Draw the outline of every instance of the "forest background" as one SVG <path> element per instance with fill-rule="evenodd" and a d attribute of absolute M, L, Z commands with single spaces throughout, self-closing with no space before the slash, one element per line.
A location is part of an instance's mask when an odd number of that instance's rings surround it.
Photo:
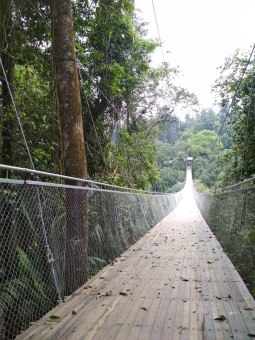
<path fill-rule="evenodd" d="M 179 188 L 185 177 L 185 161 L 188 155 L 194 157 L 194 176 L 200 189 L 204 191 L 218 188 L 249 177 L 254 174 L 254 165 L 253 158 L 255 145 L 254 130 L 254 61 L 250 62 L 247 68 L 248 53 L 244 51 L 236 51 L 221 67 L 221 75 L 214 87 L 217 102 L 223 107 L 217 113 L 210 109 L 199 111 L 196 97 L 185 89 L 176 86 L 174 80 L 180 69 L 166 63 L 156 67 L 151 64 L 152 53 L 159 47 L 159 42 L 148 40 L 146 36 L 146 24 L 138 17 L 132 0 L 103 0 L 90 2 L 78 0 L 73 3 L 76 55 L 77 53 L 81 96 L 83 111 L 83 121 L 89 178 L 124 186 L 161 191 L 171 191 Z M 45 171 L 63 173 L 63 161 L 59 115 L 59 108 L 56 90 L 56 73 L 54 68 L 52 46 L 52 10 L 50 1 L 5 1 L 1 2 L 1 25 L 0 50 L 3 67 L 0 74 L 1 82 L 0 161 L 4 164 L 26 167 L 31 166 L 14 112 L 8 85 L 11 90 L 24 130 L 36 169 Z M 178 110 L 184 107 L 187 113 L 184 121 L 178 118 Z M 6 72 L 7 82 L 3 70 Z"/>

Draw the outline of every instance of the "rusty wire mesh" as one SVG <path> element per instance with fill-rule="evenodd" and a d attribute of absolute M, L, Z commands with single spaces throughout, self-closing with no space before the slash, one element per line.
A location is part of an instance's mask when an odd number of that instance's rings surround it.
<path fill-rule="evenodd" d="M 181 194 L 156 195 L 67 186 L 50 183 L 29 182 L 14 180 L 2 180 L 0 184 L 0 338 L 11 339 L 47 312 L 82 285 L 102 268 L 126 250 L 156 224 L 176 207 Z"/>

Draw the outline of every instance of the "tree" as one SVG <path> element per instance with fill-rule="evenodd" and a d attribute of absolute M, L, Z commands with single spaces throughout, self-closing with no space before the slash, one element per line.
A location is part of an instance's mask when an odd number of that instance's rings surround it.
<path fill-rule="evenodd" d="M 221 169 L 217 161 L 219 154 L 222 150 L 223 146 L 221 142 L 218 143 L 216 148 L 215 145 L 217 137 L 216 132 L 208 130 L 202 130 L 194 134 L 187 140 L 189 156 L 190 154 L 194 159 L 193 165 L 194 173 L 194 177 L 201 180 L 207 187 L 211 187 L 215 184 L 218 175 Z"/>
<path fill-rule="evenodd" d="M 111 159 L 111 141 L 113 132 L 123 127 L 123 123 L 130 134 L 139 130 L 136 117 L 140 115 L 140 106 L 138 110 L 133 100 L 141 94 L 141 88 L 150 69 L 149 61 L 151 52 L 155 49 L 157 44 L 144 39 L 142 27 L 134 17 L 134 5 L 132 0 L 116 1 L 110 0 L 98 2 L 98 6 L 85 19 L 84 4 L 82 0 L 75 4 L 76 10 L 81 14 L 80 19 L 76 21 L 79 57 L 85 67 L 85 72 L 82 71 L 83 82 L 82 87 L 82 97 L 84 109 L 84 123 L 86 134 L 86 141 L 89 149 L 88 156 L 88 166 L 91 177 L 108 179 L 112 177 L 111 171 L 115 169 L 109 169 L 109 155 Z M 93 150 L 99 150 L 98 155 Z"/>
<path fill-rule="evenodd" d="M 61 126 L 62 148 L 64 175 L 80 178 L 86 178 L 87 174 L 82 117 L 82 109 L 80 95 L 77 69 L 74 45 L 74 37 L 71 0 L 55 0 L 52 7 L 53 19 L 53 46 L 54 60 L 59 108 Z M 84 283 L 87 277 L 86 269 L 88 236 L 86 197 L 85 192 L 67 190 L 67 199 L 66 203 L 67 213 L 67 228 L 66 233 L 67 237 L 66 276 L 66 287 L 67 293 L 70 293 Z"/>
<path fill-rule="evenodd" d="M 215 87 L 215 91 L 218 95 L 218 101 L 228 114 L 228 117 L 225 126 L 230 125 L 229 131 L 232 141 L 232 148 L 226 156 L 228 170 L 226 176 L 228 183 L 230 178 L 235 181 L 239 181 L 250 177 L 255 174 L 255 164 L 254 160 L 255 148 L 255 97 L 254 93 L 255 85 L 255 62 L 253 58 L 248 64 L 248 53 L 237 51 L 231 58 L 227 58 L 224 65 L 221 68 L 221 76 L 217 81 Z M 223 140 L 229 144 L 226 135 Z M 229 171 L 233 175 L 229 176 Z M 227 111 L 229 107 L 230 112 Z"/>
<path fill-rule="evenodd" d="M 125 183 L 130 187 L 136 188 L 149 189 L 154 186 L 155 183 L 158 178 L 158 172 L 156 160 L 156 155 L 155 136 L 146 137 L 146 132 L 140 131 L 134 134 L 131 134 L 125 129 L 119 131 L 118 142 L 115 147 L 113 147 L 111 152 L 112 160 L 112 166 L 114 169 L 114 183 L 122 185 Z"/>
<path fill-rule="evenodd" d="M 80 95 L 78 76 L 74 45 L 74 36 L 72 16 L 72 5 L 70 0 L 59 1 L 54 1 L 53 12 L 53 43 L 54 63 L 56 75 L 57 90 L 59 105 L 61 128 L 62 145 L 64 170 L 64 175 L 82 178 L 87 178 L 87 173 L 82 116 L 82 109 Z"/>
<path fill-rule="evenodd" d="M 187 115 L 184 121 L 179 121 L 170 123 L 168 122 L 161 127 L 158 134 L 160 141 L 157 142 L 158 154 L 158 165 L 160 169 L 159 179 L 157 184 L 158 188 L 163 187 L 166 191 L 169 186 L 173 184 L 174 179 L 181 182 L 185 179 L 185 166 L 187 155 L 194 157 L 193 169 L 195 179 L 200 181 L 200 188 L 208 190 L 213 188 L 217 188 L 222 184 L 223 170 L 223 160 L 228 151 L 229 145 L 231 145 L 231 141 L 226 134 L 227 130 L 223 130 L 224 132 L 223 139 L 216 142 L 217 134 L 214 130 L 221 125 L 223 114 L 222 110 L 215 114 L 211 109 L 201 111 L 201 112 L 195 116 L 191 117 Z M 168 143 L 162 143 L 161 140 L 168 141 Z M 203 129 L 207 127 L 210 129 Z"/>
<path fill-rule="evenodd" d="M 197 132 L 203 130 L 208 130 L 215 131 L 216 129 L 216 116 L 213 110 L 211 109 L 206 109 L 208 110 L 203 110 L 197 115 L 195 124 L 194 125 L 194 132 Z"/>
<path fill-rule="evenodd" d="M 18 0 L 8 1 L 1 0 L 0 19 L 1 30 L 0 37 L 0 52 L 12 94 L 18 111 L 35 167 L 40 170 L 58 172 L 61 168 L 59 164 L 59 126 L 55 102 L 55 95 L 53 91 L 53 80 L 51 69 L 51 33 L 47 21 L 50 17 L 49 0 L 44 0 L 27 2 Z M 31 167 L 24 143 L 11 102 L 10 93 L 2 73 L 1 75 L 1 112 L 0 128 L 2 135 L 0 141 L 1 162 L 18 166 Z"/>
<path fill-rule="evenodd" d="M 188 151 L 192 157 L 204 156 L 204 157 L 209 159 L 209 158 L 212 154 L 214 150 L 214 146 L 216 141 L 217 135 L 215 132 L 208 130 L 202 130 L 194 134 L 187 140 L 188 146 Z"/>

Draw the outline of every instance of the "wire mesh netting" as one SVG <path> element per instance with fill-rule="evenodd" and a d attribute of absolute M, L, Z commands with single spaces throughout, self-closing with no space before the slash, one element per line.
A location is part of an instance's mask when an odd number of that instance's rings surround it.
<path fill-rule="evenodd" d="M 232 261 L 244 281 L 252 294 L 255 298 L 255 211 L 255 187 L 252 181 L 248 181 L 231 187 L 225 191 L 213 194 L 204 194 L 194 191 L 195 199 L 198 206 L 204 218 L 211 229 Z"/>
<path fill-rule="evenodd" d="M 0 188 L 0 339 L 12 339 L 19 333 L 55 306 L 82 285 L 102 268 L 126 250 L 176 207 L 182 193 L 162 195 L 124 192 L 51 184 L 10 180 L 1 180 Z"/>

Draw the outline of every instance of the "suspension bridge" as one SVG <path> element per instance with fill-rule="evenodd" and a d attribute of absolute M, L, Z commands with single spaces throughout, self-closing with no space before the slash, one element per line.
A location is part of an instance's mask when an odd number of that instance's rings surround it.
<path fill-rule="evenodd" d="M 206 210 L 201 196 L 193 191 L 191 168 L 187 170 L 185 187 L 180 193 L 163 195 L 129 191 L 124 192 L 112 187 L 99 188 L 99 184 L 74 186 L 36 181 L 1 179 L 1 226 L 1 233 L 2 291 L 0 297 L 1 334 L 3 339 L 63 339 L 231 339 L 249 339 L 255 337 L 255 302 L 239 274 L 213 233 L 206 223 L 196 205 L 195 198 L 202 212 Z M 77 200 L 71 207 L 77 211 L 85 201 L 82 195 L 86 197 L 87 220 L 89 225 L 88 249 L 85 260 L 87 269 L 84 275 L 77 257 L 82 255 L 82 240 L 75 234 L 69 235 L 65 227 L 69 222 L 65 201 L 68 192 L 79 193 L 70 195 Z M 224 216 L 218 211 L 224 233 L 230 240 L 229 225 L 225 218 L 231 211 Z M 68 261 L 73 267 L 73 285 L 67 286 L 66 269 Z M 65 248 L 69 237 L 71 239 L 74 258 L 68 260 Z M 240 234 L 235 248 L 240 252 L 244 248 Z M 245 222 L 249 220 L 248 203 L 246 199 Z M 79 222 L 75 217 L 72 221 L 73 231 Z M 220 194 L 220 199 L 226 208 L 227 202 Z M 243 222 L 244 212 L 241 208 L 239 214 Z M 249 266 L 249 256 L 242 260 Z M 235 192 L 231 197 L 242 197 Z M 240 201 L 234 210 L 237 214 Z M 248 196 L 248 192 L 242 189 L 242 193 Z"/>

